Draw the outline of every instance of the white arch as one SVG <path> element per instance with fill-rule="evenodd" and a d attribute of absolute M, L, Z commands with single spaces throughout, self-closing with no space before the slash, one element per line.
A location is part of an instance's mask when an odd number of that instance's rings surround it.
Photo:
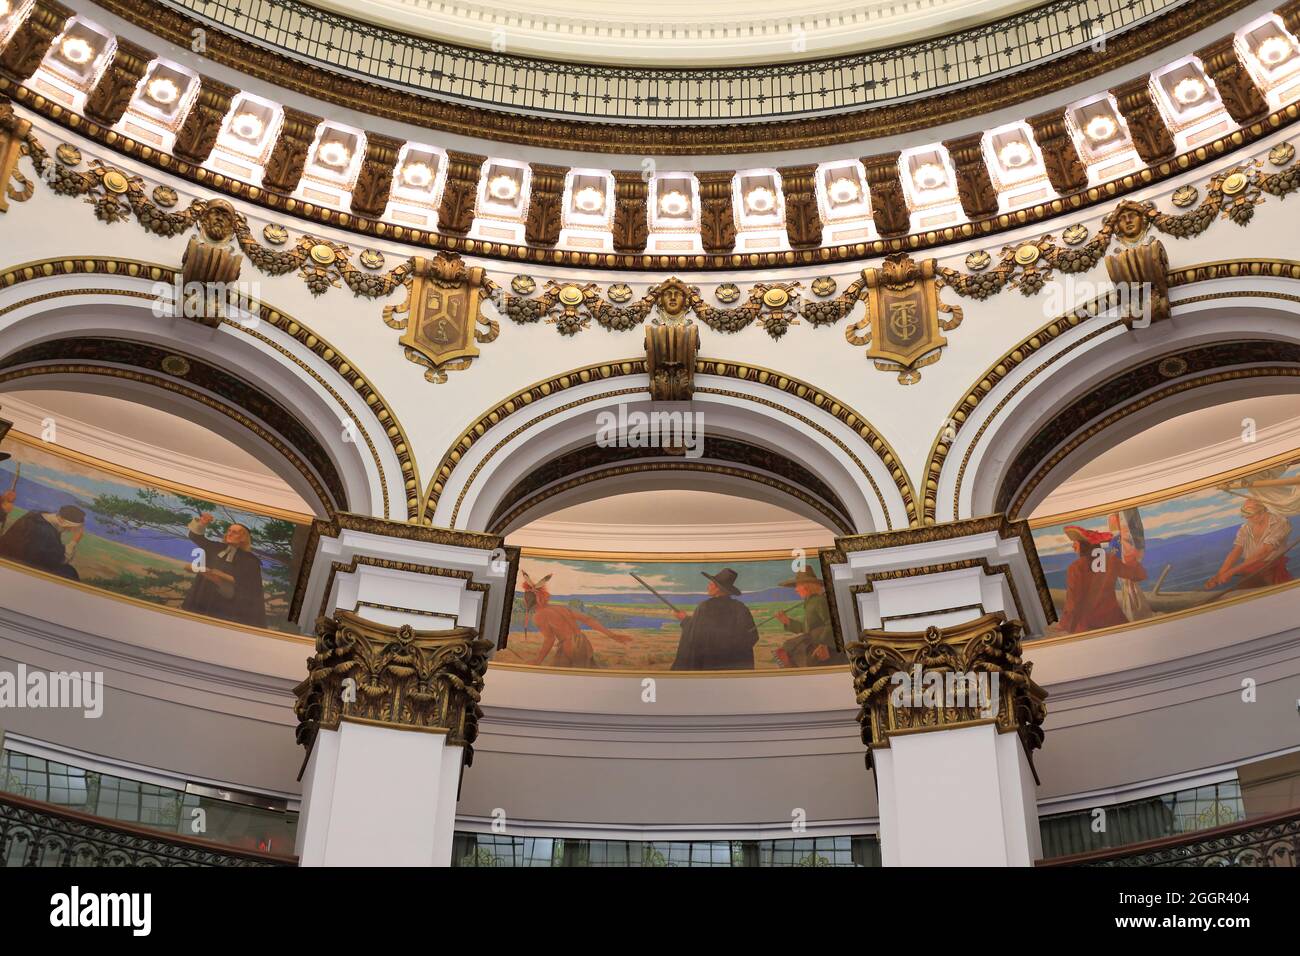
<path fill-rule="evenodd" d="M 777 387 L 728 376 L 696 374 L 696 390 L 689 410 L 703 414 L 704 436 L 724 436 L 774 450 L 820 478 L 838 496 L 855 533 L 909 526 L 905 498 L 886 464 L 857 431 L 823 408 L 792 396 Z M 529 473 L 566 452 L 594 444 L 602 411 L 617 413 L 620 403 L 637 410 L 650 410 L 648 376 L 642 373 L 589 382 L 553 392 L 489 426 L 461 457 L 432 506 L 433 525 L 483 531 L 509 491 Z M 732 492 L 772 500 L 771 493 L 745 482 L 732 484 Z M 782 495 L 779 502 L 791 507 L 793 499 Z M 705 487 L 710 483 L 703 478 L 690 486 Z"/>
<path fill-rule="evenodd" d="M 1300 304 L 1287 297 L 1296 295 L 1298 281 L 1272 277 L 1238 277 L 1185 285 L 1171 290 L 1173 317 L 1144 328 L 1127 329 L 1113 313 L 1088 319 L 1029 356 L 997 383 L 958 430 L 940 469 L 935 517 L 938 523 L 993 513 L 997 495 L 1017 454 L 1046 423 L 1108 378 L 1160 356 L 1214 343 L 1230 344 L 1247 340 L 1300 343 Z M 1281 382 L 1257 379 L 1203 387 L 1153 404 L 1083 443 L 1057 466 L 1063 476 L 1089 457 L 1147 428 L 1155 420 L 1202 406 L 1281 389 L 1300 390 L 1300 381 Z M 1042 482 L 1020 512 L 1026 514 L 1051 491 L 1051 483 Z"/>
<path fill-rule="evenodd" d="M 252 385 L 278 404 L 317 440 L 337 471 L 350 512 L 405 520 L 406 501 L 401 464 L 381 422 L 348 380 L 302 343 L 266 320 L 208 328 L 190 319 L 155 316 L 154 283 L 146 278 L 96 273 L 58 276 L 18 283 L 0 290 L 0 359 L 6 359 L 28 347 L 55 340 L 110 338 L 150 345 L 206 361 Z M 233 441 L 277 470 L 307 501 L 319 500 L 305 478 L 269 443 L 228 416 L 197 401 L 143 383 L 91 374 L 21 378 L 7 388 L 83 388 L 153 405 L 187 417 Z M 292 443 L 268 423 L 258 423 L 290 447 Z M 216 402 L 229 407 L 229 400 L 209 394 Z M 198 394 L 205 390 L 187 383 Z"/>

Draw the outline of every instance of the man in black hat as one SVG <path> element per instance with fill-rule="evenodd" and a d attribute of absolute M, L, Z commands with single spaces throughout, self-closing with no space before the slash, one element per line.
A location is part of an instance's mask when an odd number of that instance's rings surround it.
<path fill-rule="evenodd" d="M 80 580 L 78 571 L 70 564 L 78 543 L 84 535 L 85 513 L 77 506 L 65 505 L 57 513 L 30 511 L 17 520 L 0 538 L 0 556 L 76 581 Z M 69 540 L 65 546 L 62 536 L 70 532 Z"/>
<path fill-rule="evenodd" d="M 756 625 L 748 608 L 736 599 L 742 592 L 734 586 L 738 574 L 732 569 L 726 568 L 714 575 L 701 572 L 710 582 L 708 588 L 709 598 L 696 607 L 694 613 L 676 612 L 682 624 L 682 633 L 672 670 L 704 670 L 751 669 L 755 667 L 753 649 L 759 637 Z"/>

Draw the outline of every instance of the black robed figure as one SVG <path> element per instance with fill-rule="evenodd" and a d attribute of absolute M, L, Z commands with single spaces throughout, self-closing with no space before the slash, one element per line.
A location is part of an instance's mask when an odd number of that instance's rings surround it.
<path fill-rule="evenodd" d="M 230 525 L 222 542 L 206 538 L 206 529 L 213 519 L 210 514 L 203 514 L 189 524 L 188 531 L 191 542 L 204 551 L 204 570 L 197 572 L 193 583 L 182 605 L 183 610 L 262 628 L 267 625 L 260 559 L 251 551 L 251 537 L 247 528 L 238 524 Z"/>
<path fill-rule="evenodd" d="M 708 590 L 710 597 L 695 608 L 692 614 L 676 613 L 682 624 L 682 635 L 672 670 L 702 670 L 751 669 L 755 667 L 753 649 L 759 638 L 757 628 L 749 609 L 736 599 L 742 592 L 734 586 L 738 573 L 727 567 L 715 575 L 702 572 L 710 582 Z"/>

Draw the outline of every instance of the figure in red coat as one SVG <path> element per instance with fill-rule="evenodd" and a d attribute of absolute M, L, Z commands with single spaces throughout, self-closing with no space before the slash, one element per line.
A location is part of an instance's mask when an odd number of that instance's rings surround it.
<path fill-rule="evenodd" d="M 1064 532 L 1071 540 L 1078 558 L 1068 567 L 1065 607 L 1059 618 L 1058 627 L 1066 633 L 1074 633 L 1128 623 L 1128 619 L 1116 599 L 1116 580 L 1143 581 L 1147 576 L 1145 569 L 1137 558 L 1131 554 L 1124 558 L 1104 548 L 1114 535 L 1108 532 L 1095 532 L 1075 525 L 1065 526 Z"/>

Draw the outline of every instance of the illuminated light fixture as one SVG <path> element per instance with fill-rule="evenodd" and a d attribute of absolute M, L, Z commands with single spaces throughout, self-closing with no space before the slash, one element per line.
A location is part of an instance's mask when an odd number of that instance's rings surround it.
<path fill-rule="evenodd" d="M 427 189 L 433 181 L 433 171 L 427 163 L 417 161 L 408 163 L 403 168 L 401 174 L 402 181 L 406 186 L 417 189 Z"/>
<path fill-rule="evenodd" d="M 147 86 L 146 93 L 151 100 L 160 105 L 168 106 L 176 102 L 180 95 L 179 87 L 170 79 L 165 77 L 159 77 L 152 80 Z"/>
<path fill-rule="evenodd" d="M 1263 40 L 1256 49 L 1255 54 L 1261 63 L 1270 67 L 1275 66 L 1286 60 L 1292 53 L 1292 46 L 1285 37 L 1278 35 L 1272 35 Z"/>
<path fill-rule="evenodd" d="M 83 65 L 91 61 L 94 56 L 94 50 L 90 43 L 82 37 L 73 36 L 65 39 L 61 45 L 61 54 L 65 60 L 76 65 Z"/>
<path fill-rule="evenodd" d="M 677 190 L 671 190 L 662 196 L 659 201 L 659 208 L 661 213 L 667 216 L 683 216 L 689 208 L 689 201 L 683 193 Z"/>
<path fill-rule="evenodd" d="M 1096 142 L 1103 142 L 1112 138 L 1118 130 L 1118 126 L 1115 120 L 1109 115 L 1102 114 L 1092 117 L 1085 126 L 1085 133 L 1090 139 Z"/>
<path fill-rule="evenodd" d="M 512 177 L 505 174 L 500 174 L 489 181 L 487 189 L 490 196 L 500 202 L 511 202 L 519 195 L 519 183 Z"/>
<path fill-rule="evenodd" d="M 592 214 L 600 212 L 604 206 L 604 195 L 602 191 L 592 186 L 586 186 L 576 192 L 574 196 L 574 205 L 579 211 Z"/>
<path fill-rule="evenodd" d="M 12 11 L 12 7 L 8 0 L 0 0 L 0 20 L 8 17 Z"/>
<path fill-rule="evenodd" d="M 1027 144 L 1020 140 L 1014 140 L 1005 144 L 999 152 L 999 158 L 1003 166 L 1010 169 L 1018 168 L 1027 164 L 1033 156 Z"/>
<path fill-rule="evenodd" d="M 939 165 L 932 163 L 926 163 L 921 165 L 914 171 L 913 178 L 918 187 L 922 189 L 933 189 L 943 185 L 947 181 L 946 173 Z"/>
<path fill-rule="evenodd" d="M 319 161 L 325 165 L 334 168 L 341 168 L 347 165 L 351 158 L 351 151 L 342 143 L 338 141 L 328 141 L 319 147 L 317 154 Z"/>
<path fill-rule="evenodd" d="M 856 202 L 862 193 L 859 185 L 853 178 L 845 176 L 834 179 L 831 183 L 828 190 L 829 197 L 834 204 L 841 205 Z"/>
<path fill-rule="evenodd" d="M 1180 104 L 1184 106 L 1194 105 L 1206 96 L 1207 90 L 1205 83 L 1198 78 L 1189 76 L 1184 78 L 1177 83 L 1173 90 L 1174 99 Z"/>
<path fill-rule="evenodd" d="M 232 120 L 231 129 L 234 134 L 242 139 L 255 142 L 262 136 L 265 126 L 261 118 L 251 113 L 240 113 Z"/>
<path fill-rule="evenodd" d="M 775 208 L 776 202 L 775 193 L 767 187 L 759 186 L 752 189 L 746 194 L 745 201 L 747 209 L 753 213 L 763 214 L 771 212 Z"/>

